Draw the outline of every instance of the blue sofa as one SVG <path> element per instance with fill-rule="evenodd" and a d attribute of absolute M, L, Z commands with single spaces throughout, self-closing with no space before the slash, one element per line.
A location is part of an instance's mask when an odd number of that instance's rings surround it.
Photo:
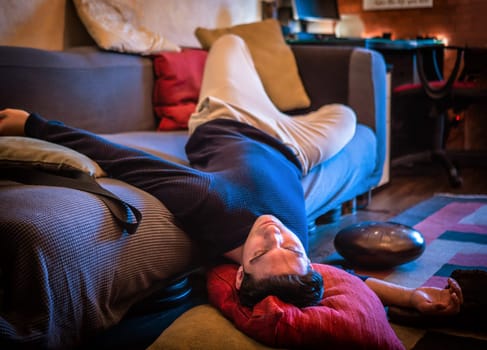
<path fill-rule="evenodd" d="M 107 209 L 97 196 L 69 188 L 27 185 L 10 180 L 0 179 L 0 335 L 0 345 L 32 345 L 49 348 L 64 348 L 108 339 L 103 335 L 126 324 L 136 339 L 136 324 L 158 333 L 167 325 L 162 316 L 173 319 L 192 304 L 183 305 L 178 301 L 185 300 L 191 289 L 191 272 L 201 266 L 197 248 L 177 226 L 168 210 L 151 195 L 120 181 L 108 178 L 98 178 L 100 184 L 139 209 L 144 217 L 136 235 L 124 235 Z M 22 108 L 102 135 L 113 141 L 139 148 L 181 163 L 187 163 L 183 148 L 188 136 L 186 131 L 157 132 L 152 103 L 154 76 L 151 58 L 103 51 L 95 47 L 80 47 L 58 52 L 30 48 L 0 46 L 0 107 Z M 292 46 L 304 85 L 312 102 L 309 111 L 328 103 L 345 103 L 357 112 L 359 124 L 355 135 L 342 151 L 316 168 L 302 180 L 310 226 L 322 215 L 350 200 L 371 190 L 381 179 L 386 147 L 386 69 L 382 55 L 368 49 L 347 47 Z M 119 331 L 111 344 L 120 343 L 129 344 L 127 332 Z M 146 308 L 148 300 L 163 300 L 156 311 Z M 155 335 L 147 331 L 146 343 Z M 153 321 L 148 322 L 147 313 L 152 313 Z M 287 111 L 293 115 L 305 111 Z"/>

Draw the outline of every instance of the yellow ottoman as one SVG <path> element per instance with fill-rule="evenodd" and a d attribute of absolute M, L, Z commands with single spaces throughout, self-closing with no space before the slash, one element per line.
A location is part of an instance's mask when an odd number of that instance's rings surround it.
<path fill-rule="evenodd" d="M 174 321 L 158 338 L 147 350 L 208 350 L 217 349 L 234 350 L 238 349 L 245 350 L 249 350 L 253 349 L 257 350 L 274 349 L 261 344 L 241 332 L 215 308 L 209 305 L 206 304 L 195 307 L 187 311 Z"/>

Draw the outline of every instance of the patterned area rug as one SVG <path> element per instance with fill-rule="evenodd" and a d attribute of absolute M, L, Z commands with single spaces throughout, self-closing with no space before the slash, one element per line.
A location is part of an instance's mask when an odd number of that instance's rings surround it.
<path fill-rule="evenodd" d="M 424 235 L 426 243 L 426 251 L 416 260 L 398 267 L 391 271 L 383 271 L 377 276 L 390 281 L 413 287 L 424 285 L 443 287 L 452 271 L 456 269 L 479 269 L 487 271 L 487 196 L 474 195 L 464 196 L 441 194 L 433 197 L 419 204 L 397 216 L 389 220 L 413 227 Z"/>
<path fill-rule="evenodd" d="M 464 196 L 441 194 L 433 197 L 419 204 L 399 215 L 389 220 L 411 226 L 423 234 L 427 244 L 425 252 L 416 260 L 389 271 L 376 272 L 364 271 L 356 271 L 362 273 L 367 273 L 393 282 L 412 287 L 424 285 L 444 287 L 447 279 L 453 270 L 460 269 L 478 269 L 487 271 L 487 196 L 476 195 Z M 418 329 L 393 325 L 397 333 L 408 349 L 418 350 L 423 349 L 487 349 L 487 332 L 468 332 L 449 329 Z"/>
<path fill-rule="evenodd" d="M 487 271 L 487 195 L 461 195 L 439 194 L 418 204 L 395 217 L 388 220 L 413 227 L 424 236 L 426 243 L 426 248 L 423 254 L 416 260 L 389 270 L 373 271 L 362 270 L 355 268 L 356 273 L 375 277 L 410 287 L 418 287 L 424 285 L 444 287 L 447 279 L 453 270 L 460 269 L 478 269 Z M 487 332 L 469 332 L 459 329 L 446 329 L 406 327 L 392 323 L 393 328 L 408 350 L 487 349 Z M 347 266 L 345 262 L 339 254 L 335 252 L 327 257 L 325 263 Z"/>

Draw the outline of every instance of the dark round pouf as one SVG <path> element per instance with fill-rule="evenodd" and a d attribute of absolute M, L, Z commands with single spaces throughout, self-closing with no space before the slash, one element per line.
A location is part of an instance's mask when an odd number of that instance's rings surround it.
<path fill-rule="evenodd" d="M 386 269 L 412 261 L 419 257 L 425 251 L 425 241 L 421 233 L 409 226 L 391 222 L 381 222 L 369 221 L 349 226 L 339 231 L 335 238 L 334 243 L 337 252 L 345 258 L 350 263 L 356 267 L 378 269 Z"/>

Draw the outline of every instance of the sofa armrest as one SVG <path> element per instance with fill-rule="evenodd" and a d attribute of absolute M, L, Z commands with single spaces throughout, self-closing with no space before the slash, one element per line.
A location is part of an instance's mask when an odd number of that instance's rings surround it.
<path fill-rule="evenodd" d="M 359 122 L 372 128 L 377 133 L 381 133 L 385 132 L 384 125 L 386 121 L 386 68 L 384 60 L 381 54 L 375 51 L 358 48 L 353 51 L 350 62 L 349 83 L 349 105 L 356 111 Z"/>
<path fill-rule="evenodd" d="M 377 155 L 376 172 L 382 172 L 386 149 L 386 65 L 381 54 L 372 50 L 359 47 L 337 46 L 316 46 L 296 45 L 291 47 L 295 55 L 301 77 L 306 90 L 311 100 L 311 106 L 305 110 L 292 111 L 291 114 L 296 114 L 314 110 L 326 104 L 333 103 L 340 103 L 350 106 L 357 114 L 358 122 L 369 127 L 375 132 L 377 139 Z"/>
<path fill-rule="evenodd" d="M 349 105 L 356 111 L 359 122 L 368 126 L 375 131 L 377 139 L 377 160 L 375 172 L 381 176 L 386 155 L 387 142 L 387 123 L 386 119 L 387 109 L 387 93 L 386 66 L 382 55 L 375 51 L 358 48 L 353 52 L 350 64 L 349 85 Z"/>

